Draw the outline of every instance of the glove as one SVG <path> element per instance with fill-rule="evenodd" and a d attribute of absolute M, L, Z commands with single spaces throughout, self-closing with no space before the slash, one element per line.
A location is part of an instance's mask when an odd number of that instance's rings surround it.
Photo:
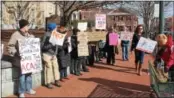
<path fill-rule="evenodd" d="M 169 69 L 166 65 L 164 68 L 164 72 L 166 73 L 170 70 Z"/>

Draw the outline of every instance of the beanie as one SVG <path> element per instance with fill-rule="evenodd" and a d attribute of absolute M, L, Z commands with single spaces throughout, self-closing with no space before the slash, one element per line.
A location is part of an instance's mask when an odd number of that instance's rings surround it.
<path fill-rule="evenodd" d="M 49 23 L 48 22 L 47 27 L 49 31 L 53 31 L 56 27 L 57 26 L 56 23 Z"/>
<path fill-rule="evenodd" d="M 29 23 L 27 20 L 23 19 L 22 18 L 19 22 L 19 25 L 20 29 L 28 25 Z"/>

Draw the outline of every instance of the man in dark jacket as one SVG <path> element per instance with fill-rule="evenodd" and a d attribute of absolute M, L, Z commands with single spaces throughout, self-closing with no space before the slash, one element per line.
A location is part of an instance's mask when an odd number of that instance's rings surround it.
<path fill-rule="evenodd" d="M 58 46 L 57 45 L 53 45 L 53 44 L 49 42 L 49 40 L 51 36 L 51 32 L 56 29 L 57 25 L 54 23 L 49 23 L 47 27 L 48 27 L 48 32 L 46 32 L 46 35 L 45 33 L 42 43 L 42 47 L 44 66 L 45 65 L 44 67 L 45 71 L 44 70 L 45 78 L 45 83 L 47 87 L 51 89 L 53 88 L 51 84 L 51 83 L 53 79 L 54 76 L 55 84 L 56 86 L 60 87 L 59 81 L 60 77 L 58 69 L 59 69 L 59 66 L 57 62 L 57 57 L 56 57 L 58 49 Z"/>
<path fill-rule="evenodd" d="M 63 81 L 63 79 L 68 79 L 67 74 L 67 67 L 70 66 L 71 62 L 70 64 L 71 57 L 70 59 L 70 55 L 68 51 L 68 47 L 70 44 L 68 41 L 68 35 L 66 35 L 65 39 L 63 43 L 63 46 L 58 46 L 58 52 L 57 56 L 59 65 L 60 65 L 59 69 L 60 73 L 60 80 Z M 63 34 L 67 34 L 67 30 L 66 30 L 64 26 L 60 26 L 58 29 L 58 32 Z"/>

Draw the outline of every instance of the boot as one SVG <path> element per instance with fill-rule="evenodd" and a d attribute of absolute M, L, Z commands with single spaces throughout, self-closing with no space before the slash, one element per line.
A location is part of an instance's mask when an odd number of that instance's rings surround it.
<path fill-rule="evenodd" d="M 61 87 L 60 83 L 57 79 L 55 82 L 55 86 L 60 87 Z"/>

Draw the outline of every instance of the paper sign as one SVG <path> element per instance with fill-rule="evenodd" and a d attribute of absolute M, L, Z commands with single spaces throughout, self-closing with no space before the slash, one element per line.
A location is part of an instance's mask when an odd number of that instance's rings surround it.
<path fill-rule="evenodd" d="M 154 17 L 157 17 L 158 19 L 159 15 L 159 4 L 155 4 L 154 7 Z"/>
<path fill-rule="evenodd" d="M 98 29 L 103 29 L 101 30 L 106 29 L 106 14 L 96 14 L 95 19 L 95 28 Z"/>
<path fill-rule="evenodd" d="M 70 44 L 68 47 L 68 52 L 70 53 L 72 50 L 71 37 L 68 37 L 68 41 Z"/>
<path fill-rule="evenodd" d="M 51 35 L 49 42 L 53 44 L 54 45 L 58 45 L 63 46 L 63 44 L 66 34 L 62 34 L 58 32 L 55 30 L 54 30 Z"/>
<path fill-rule="evenodd" d="M 79 42 L 78 47 L 78 56 L 89 56 L 88 43 L 87 45 L 88 41 L 88 37 L 86 32 L 78 32 L 78 37 L 77 37 Z"/>
<path fill-rule="evenodd" d="M 147 39 L 143 37 L 141 37 L 136 48 L 138 50 L 140 50 L 148 53 L 152 53 L 154 50 L 157 43 L 157 42 L 150 39 Z"/>
<path fill-rule="evenodd" d="M 81 31 L 86 31 L 87 29 L 87 22 L 79 22 L 78 25 L 78 29 Z"/>
<path fill-rule="evenodd" d="M 120 39 L 123 40 L 127 40 L 131 41 L 133 37 L 133 33 L 131 32 L 121 32 Z"/>
<path fill-rule="evenodd" d="M 3 51 L 4 47 L 4 44 L 1 44 L 1 57 L 2 59 L 3 53 L 4 49 Z"/>
<path fill-rule="evenodd" d="M 118 43 L 119 35 L 115 33 L 110 33 L 109 36 L 109 45 L 118 45 Z"/>
<path fill-rule="evenodd" d="M 21 68 L 22 74 L 30 73 L 34 73 L 38 72 L 42 70 L 42 63 L 40 47 L 40 39 L 38 38 L 27 38 L 29 39 L 20 40 L 20 39 L 18 40 L 19 46 L 19 51 L 21 58 L 20 64 L 21 62 Z"/>

